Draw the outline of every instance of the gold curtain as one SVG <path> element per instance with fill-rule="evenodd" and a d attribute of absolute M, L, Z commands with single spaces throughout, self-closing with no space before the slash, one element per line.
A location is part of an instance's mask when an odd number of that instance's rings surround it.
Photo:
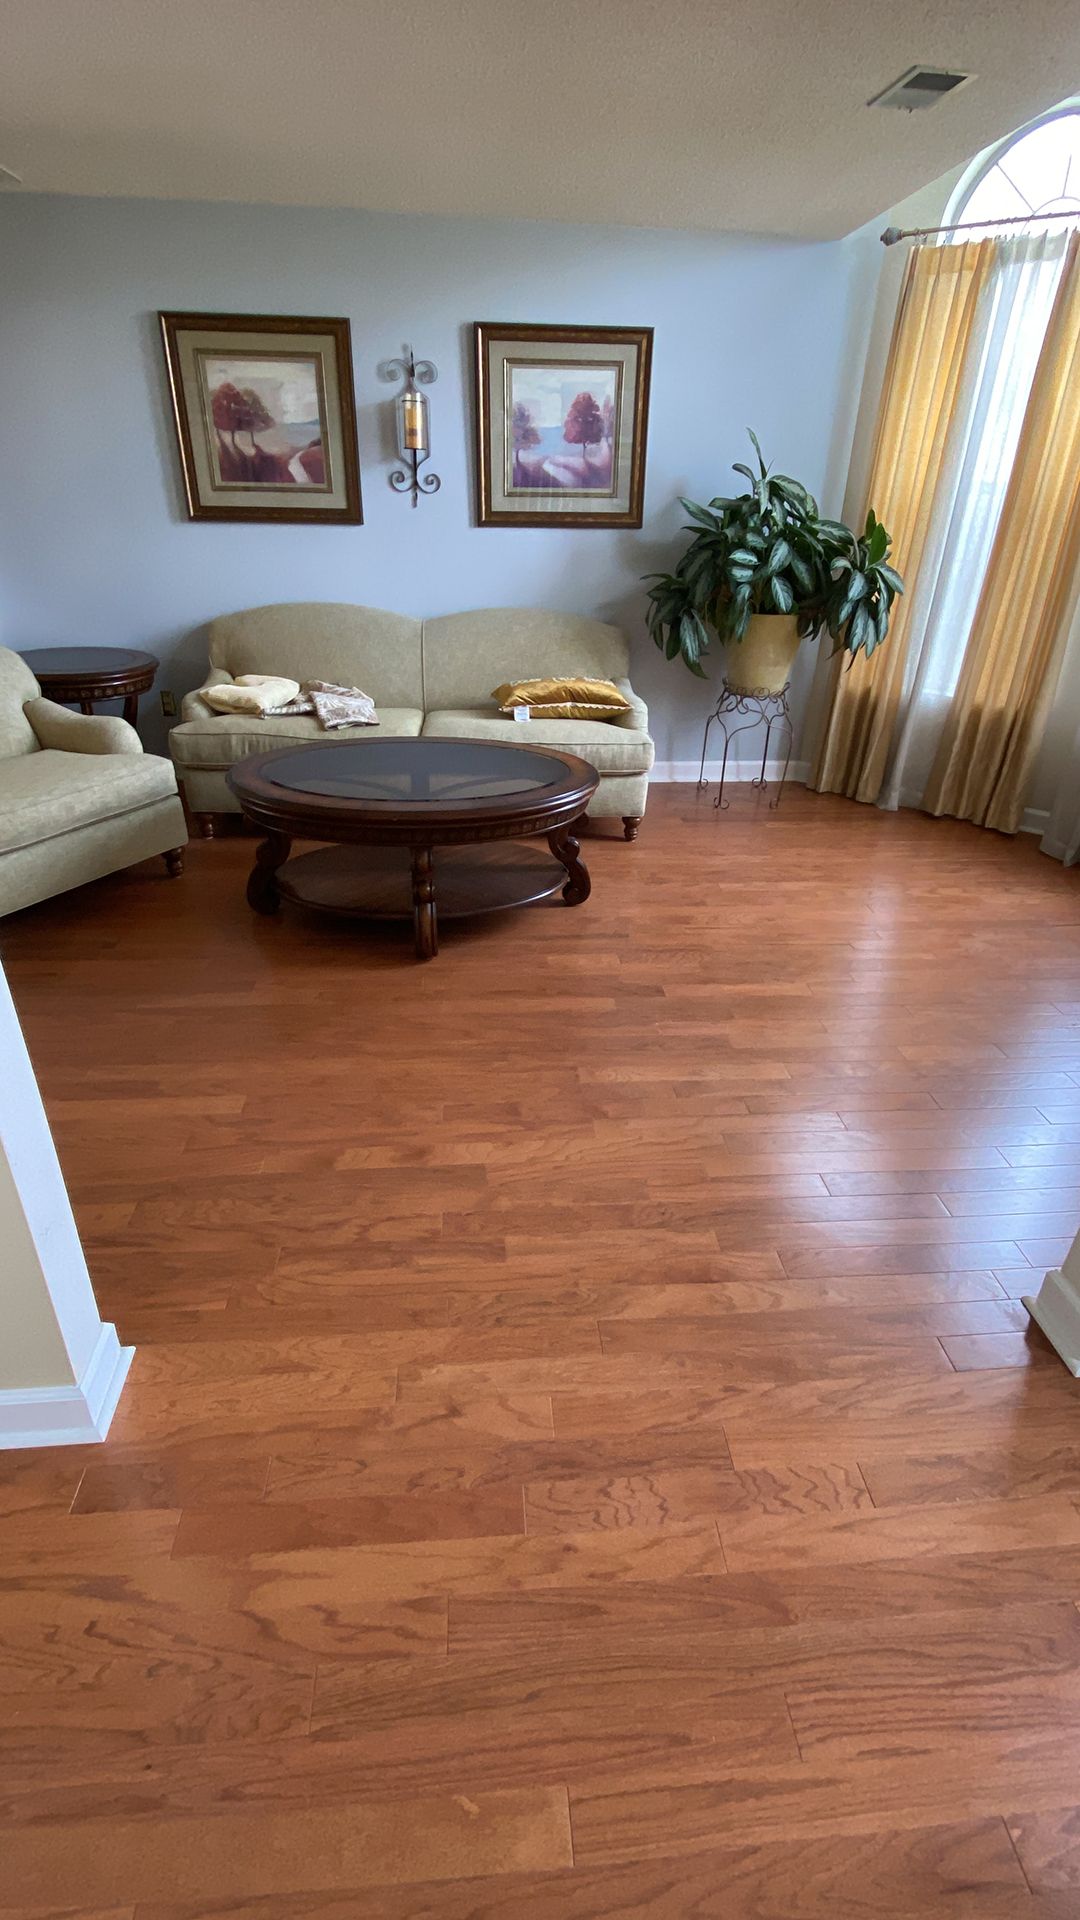
<path fill-rule="evenodd" d="M 930 813 L 955 815 L 1011 834 L 1019 828 L 1026 789 L 1043 734 L 1064 650 L 1080 572 L 1080 234 L 1073 234 L 1039 361 L 1001 516 L 955 694 L 923 804 Z"/>
<path fill-rule="evenodd" d="M 905 577 L 906 594 L 895 605 L 888 642 L 868 659 L 860 655 L 849 671 L 840 655 L 834 665 L 829 713 L 810 785 L 863 801 L 876 802 L 883 782 L 904 681 L 910 609 L 916 598 L 946 454 L 949 426 L 976 338 L 975 317 L 994 257 L 995 241 L 988 239 L 959 246 L 917 248 L 911 252 L 891 342 L 869 478 L 868 501 L 893 538 L 892 562 Z"/>

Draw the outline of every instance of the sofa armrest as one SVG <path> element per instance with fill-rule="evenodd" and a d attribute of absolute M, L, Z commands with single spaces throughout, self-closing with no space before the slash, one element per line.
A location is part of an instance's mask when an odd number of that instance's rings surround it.
<path fill-rule="evenodd" d="M 142 744 L 135 729 L 119 717 L 80 714 L 40 696 L 25 703 L 24 711 L 42 748 L 85 754 L 143 754 Z"/>
<path fill-rule="evenodd" d="M 646 733 L 648 732 L 648 711 L 646 703 L 636 694 L 628 678 L 623 677 L 616 680 L 615 685 L 630 703 L 629 708 L 620 711 L 616 717 L 617 723 L 626 728 Z"/>
<path fill-rule="evenodd" d="M 213 711 L 203 700 L 201 696 L 205 689 L 220 685 L 233 684 L 233 676 L 222 668 L 211 666 L 202 686 L 184 695 L 181 704 L 181 719 L 185 722 L 202 718 Z"/>

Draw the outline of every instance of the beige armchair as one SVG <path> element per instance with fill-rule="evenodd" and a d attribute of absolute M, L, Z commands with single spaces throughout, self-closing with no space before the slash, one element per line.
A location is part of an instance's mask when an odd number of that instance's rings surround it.
<path fill-rule="evenodd" d="M 165 759 L 144 754 L 137 732 L 122 719 L 77 714 L 42 697 L 36 679 L 17 654 L 0 647 L 0 915 L 7 914 L 156 854 L 163 855 L 170 875 L 181 873 L 187 833 L 173 769 Z"/>

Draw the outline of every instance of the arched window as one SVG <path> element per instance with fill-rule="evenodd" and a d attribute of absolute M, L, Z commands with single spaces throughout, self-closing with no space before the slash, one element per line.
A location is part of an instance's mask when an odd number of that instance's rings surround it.
<path fill-rule="evenodd" d="M 967 385 L 958 395 L 951 431 L 954 453 L 945 464 L 935 506 L 935 531 L 926 548 L 930 561 L 906 602 L 910 672 L 903 696 L 903 713 L 882 787 L 880 805 L 921 804 L 960 675 L 1004 507 L 1029 400 L 1067 254 L 1069 228 L 1080 223 L 1080 100 L 1072 100 L 977 158 L 958 184 L 936 242 L 942 247 L 993 239 L 972 335 Z M 1032 220 L 1037 213 L 1061 217 Z"/>
<path fill-rule="evenodd" d="M 982 155 L 960 182 L 947 214 L 948 222 L 979 223 L 991 227 L 1004 220 L 1017 221 L 1035 215 L 1059 214 L 1064 219 L 1080 218 L 1080 101 L 1070 102 Z"/>

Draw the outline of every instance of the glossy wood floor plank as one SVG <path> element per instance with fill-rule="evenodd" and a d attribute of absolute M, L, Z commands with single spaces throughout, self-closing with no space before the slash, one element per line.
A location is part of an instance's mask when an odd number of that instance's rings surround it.
<path fill-rule="evenodd" d="M 801 1841 L 798 1846 L 724 1850 L 703 1858 L 589 1872 L 470 1883 L 468 1889 L 446 1885 L 365 1895 L 364 1920 L 502 1920 L 509 1911 L 525 1920 L 620 1920 L 629 1913 L 641 1920 L 683 1920 L 689 1912 L 703 1920 L 790 1920 L 796 1893 L 809 1920 L 879 1912 L 901 1920 L 1032 1920 L 1074 1920 L 1067 1893 L 1042 1893 L 1024 1898 L 1020 1908 L 1015 1881 L 982 1881 L 981 1871 L 995 1872 L 993 1861 L 980 1859 L 972 1847 L 973 1890 L 961 1890 L 956 1882 L 965 1869 L 961 1857 L 953 1869 L 944 1861 L 937 1879 L 932 1861 L 937 1831 L 929 1831 L 923 1859 L 910 1841 L 895 1849 L 896 1865 L 893 1869 L 887 1835 L 857 1849 L 849 1867 L 840 1842 L 823 1851 Z M 312 1895 L 293 1901 L 191 1908 L 140 1906 L 138 1920 L 355 1920 L 356 1898 Z M 807 1884 L 797 1862 L 801 1855 L 815 1878 Z M 885 1856 L 879 1871 L 873 1862 L 879 1849 Z"/>
<path fill-rule="evenodd" d="M 587 835 L 592 899 L 448 930 L 436 965 L 417 969 L 405 940 L 292 915 L 256 922 L 242 896 L 253 843 L 237 834 L 194 846 L 181 884 L 138 869 L 3 922 L 0 938 L 104 1310 L 139 1351 L 107 1445 L 0 1460 L 0 1907 L 19 1920 L 717 1920 L 1074 1920 L 1080 1751 L 1080 1399 L 1020 1306 L 1080 1218 L 1080 885 L 1028 842 L 792 791 L 775 814 L 742 789 L 723 818 L 685 789 L 659 789 L 634 848 L 601 825 Z"/>
<path fill-rule="evenodd" d="M 996 1498 L 1026 1498 L 1059 1494 L 1075 1500 L 1080 1499 L 1080 1438 L 1076 1443 L 1019 1445 L 998 1450 L 955 1453 L 908 1454 L 899 1458 L 884 1457 L 860 1461 L 860 1471 L 876 1507 Z"/>
<path fill-rule="evenodd" d="M 799 1514 L 856 1511 L 873 1505 L 858 1467 L 852 1464 L 797 1467 L 742 1472 L 706 1467 L 664 1468 L 635 1475 L 584 1476 L 527 1481 L 525 1488 L 525 1522 L 529 1533 L 564 1533 L 591 1527 L 601 1530 L 665 1526 L 706 1513 L 721 1515 L 744 1512 Z"/>
<path fill-rule="evenodd" d="M 72 1452 L 69 1448 L 0 1452 L 0 1518 L 37 1509 L 55 1512 L 71 1510 L 85 1475 L 86 1455 Z"/>
<path fill-rule="evenodd" d="M 1036 1891 L 1073 1890 L 1080 1888 L 1080 1807 L 1072 1806 L 1010 1816 L 1007 1825 L 1029 1886 Z"/>
<path fill-rule="evenodd" d="M 4 1835 L 5 1872 L 34 1897 L 59 1903 L 99 1898 L 122 1886 L 139 1901 L 171 1885 L 174 1896 L 278 1894 L 309 1883 L 312 1874 L 326 1886 L 358 1887 L 571 1864 L 571 1847 L 565 1789 L 536 1788 L 474 1796 L 462 1794 L 291 1814 L 222 1813 L 210 1821 L 111 1821 L 105 1846 L 97 1823 L 51 1824 L 47 1832 L 29 1827 Z"/>
<path fill-rule="evenodd" d="M 877 1830 L 881 1804 L 888 1805 L 894 1827 L 904 1832 L 943 1820 L 980 1819 L 1010 1788 L 1028 1813 L 1061 1808 L 1075 1747 L 1067 1735 L 1054 1731 L 1009 1743 L 1001 1736 L 977 1736 L 956 1742 L 956 1757 L 964 1772 L 949 1773 L 930 1756 L 883 1753 L 874 1764 L 861 1766 L 811 1759 L 781 1766 L 733 1771 L 693 1755 L 683 1768 L 618 1784 L 609 1793 L 598 1783 L 571 1790 L 571 1802 L 576 1862 L 581 1866 L 637 1859 L 659 1859 L 782 1835 L 863 1834 Z"/>
<path fill-rule="evenodd" d="M 732 1573 L 685 1582 L 678 1588 L 646 1583 L 604 1589 L 571 1586 L 510 1596 L 495 1592 L 451 1597 L 449 1609 L 450 1651 L 528 1652 L 539 1636 L 556 1636 L 565 1645 L 572 1639 L 601 1653 L 648 1638 L 711 1631 L 726 1634 L 752 1627 L 786 1628 L 803 1623 L 858 1622 L 856 1639 L 874 1623 L 945 1611 L 985 1609 L 993 1613 L 1011 1605 L 1057 1601 L 1071 1606 L 1080 1588 L 1080 1548 L 1010 1549 L 1003 1553 L 949 1554 L 863 1563 L 819 1562 L 782 1573 Z"/>
<path fill-rule="evenodd" d="M 1009 1502 L 987 1502 L 967 1507 L 951 1505 L 838 1515 L 824 1519 L 789 1520 L 775 1515 L 724 1515 L 720 1526 L 726 1559 L 732 1570 L 789 1566 L 819 1559 L 858 1563 L 869 1558 L 891 1559 L 931 1551 L 939 1540 L 943 1551 L 960 1552 L 999 1547 L 1080 1544 L 1080 1509 L 1067 1497 L 1050 1496 Z"/>

